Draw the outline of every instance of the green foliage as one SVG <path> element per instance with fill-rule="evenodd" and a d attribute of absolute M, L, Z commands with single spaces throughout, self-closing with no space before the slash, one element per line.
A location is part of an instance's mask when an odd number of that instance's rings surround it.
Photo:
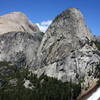
<path fill-rule="evenodd" d="M 0 100 L 76 100 L 77 97 L 80 93 L 81 89 L 81 85 L 79 84 L 75 84 L 71 82 L 64 82 L 64 83 L 61 81 L 54 78 L 48 77 L 45 75 L 43 75 L 38 78 L 37 79 L 37 75 L 35 75 L 28 71 L 28 69 L 21 68 L 21 69 L 16 71 L 13 75 L 12 79 L 15 78 L 17 78 L 18 82 L 17 80 L 17 85 L 15 86 L 9 85 L 11 84 L 5 84 L 5 86 L 1 88 L 0 89 Z M 30 81 L 34 87 L 33 89 L 29 89 L 25 88 L 23 84 L 25 79 Z M 7 80 L 8 82 L 9 83 L 9 80 Z"/>
<path fill-rule="evenodd" d="M 17 67 L 9 62 L 0 62 L 0 79 L 7 80 L 5 81 L 12 79 L 14 75 L 17 70 Z"/>
<path fill-rule="evenodd" d="M 97 79 L 98 77 L 100 81 L 100 63 L 99 63 L 96 68 L 95 76 Z"/>
<path fill-rule="evenodd" d="M 97 82 L 97 86 L 100 87 L 100 76 L 99 79 Z"/>

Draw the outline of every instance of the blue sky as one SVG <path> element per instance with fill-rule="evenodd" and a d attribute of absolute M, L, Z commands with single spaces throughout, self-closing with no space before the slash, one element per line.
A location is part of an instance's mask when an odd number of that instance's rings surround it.
<path fill-rule="evenodd" d="M 19 11 L 25 13 L 33 23 L 38 23 L 40 25 L 44 23 L 46 26 L 46 22 L 51 23 L 49 22 L 55 18 L 55 16 L 56 16 L 63 11 L 68 8 L 74 8 L 72 7 L 79 8 L 84 15 L 85 17 L 86 22 L 88 26 L 92 32 L 94 34 L 100 36 L 100 27 L 99 29 L 100 23 L 100 0 L 0 0 L 0 15 L 2 15 L 10 12 Z"/>

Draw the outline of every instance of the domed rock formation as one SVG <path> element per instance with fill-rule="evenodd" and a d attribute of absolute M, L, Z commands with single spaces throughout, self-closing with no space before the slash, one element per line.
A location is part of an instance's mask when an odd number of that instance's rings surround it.
<path fill-rule="evenodd" d="M 42 34 L 37 26 L 34 24 L 29 20 L 28 21 L 27 15 L 26 17 L 23 13 L 19 12 L 15 12 L 1 16 L 0 17 L 0 61 L 6 61 L 16 63 L 18 67 L 25 66 L 30 66 L 34 65 L 34 61 L 36 60 L 36 53 L 39 46 L 40 42 L 42 38 Z"/>
<path fill-rule="evenodd" d="M 24 66 L 22 67 L 28 66 L 32 67 L 31 66 L 35 65 L 36 56 L 37 50 L 40 44 L 42 37 L 43 33 L 41 32 L 40 31 L 38 27 L 30 21 L 28 20 L 27 15 L 26 17 L 23 13 L 19 12 L 12 12 L 14 13 L 7 14 L 3 16 L 0 16 L 0 61 L 4 61 L 11 62 L 15 64 L 19 67 Z"/>
<path fill-rule="evenodd" d="M 1 16 L 0 17 L 0 34 L 3 34 L 4 33 L 16 31 L 16 32 L 20 31 L 23 32 L 27 32 L 33 34 L 35 32 L 39 32 L 40 31 L 38 27 L 34 24 L 32 24 L 32 22 L 28 20 L 27 15 L 26 17 L 23 13 L 19 12 L 15 12 Z"/>
<path fill-rule="evenodd" d="M 96 75 L 97 74 L 96 71 L 98 65 L 100 68 L 100 52 L 95 45 L 93 41 L 94 41 L 94 37 L 91 33 L 87 27 L 84 22 L 83 16 L 79 10 L 75 8 L 70 8 L 59 15 L 57 16 L 49 27 L 44 36 L 40 46 L 37 54 L 38 58 L 38 70 L 37 70 L 34 72 L 40 76 L 41 74 L 45 74 L 51 77 L 54 77 L 63 81 L 72 81 L 76 83 L 82 81 L 83 87 L 86 88 L 90 87 L 92 82 L 93 81 L 97 80 Z"/>
<path fill-rule="evenodd" d="M 67 10 L 62 13 L 58 16 L 57 16 L 53 22 L 49 27 L 43 38 L 41 45 L 38 52 L 39 59 L 43 61 L 40 62 L 44 62 L 48 64 L 61 59 L 69 55 L 71 51 L 73 51 L 80 48 L 87 43 L 93 40 L 93 36 L 90 32 L 86 25 L 84 23 L 83 16 L 80 11 L 74 8 L 71 8 Z"/>

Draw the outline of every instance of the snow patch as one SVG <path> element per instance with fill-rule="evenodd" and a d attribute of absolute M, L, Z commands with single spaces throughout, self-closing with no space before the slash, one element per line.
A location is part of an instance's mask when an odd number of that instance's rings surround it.
<path fill-rule="evenodd" d="M 94 93 L 86 100 L 98 100 L 100 97 L 100 88 L 98 88 L 95 93 Z"/>

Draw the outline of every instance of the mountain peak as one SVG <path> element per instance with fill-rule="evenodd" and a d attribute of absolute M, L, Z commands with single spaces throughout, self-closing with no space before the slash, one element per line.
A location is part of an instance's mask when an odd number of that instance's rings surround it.
<path fill-rule="evenodd" d="M 37 25 L 33 24 L 24 13 L 18 12 L 14 12 L 1 16 L 0 17 L 0 34 L 3 34 L 9 32 L 17 31 L 18 33 L 18 31 L 27 32 L 33 34 L 35 32 L 40 32 L 40 31 Z"/>
<path fill-rule="evenodd" d="M 69 8 L 69 9 L 64 11 L 59 15 L 57 16 L 49 27 L 47 31 L 47 34 L 49 34 L 49 33 L 53 35 L 57 33 L 58 34 L 60 34 L 61 29 L 63 32 L 62 34 L 66 34 L 63 36 L 67 36 L 68 34 L 76 36 L 79 38 L 81 38 L 79 39 L 83 41 L 89 39 L 89 40 L 93 40 L 93 36 L 90 31 L 86 25 L 84 21 L 84 18 L 82 14 L 78 9 L 74 8 Z M 55 31 L 57 32 L 54 32 Z"/>
<path fill-rule="evenodd" d="M 40 70 L 39 68 L 39 75 L 41 71 L 42 72 L 51 77 L 55 77 L 64 81 L 70 81 L 71 78 L 73 80 L 71 81 L 77 82 L 77 74 L 80 78 L 84 77 L 87 79 L 88 77 L 90 82 L 91 78 L 87 74 L 91 68 L 91 59 L 93 63 L 94 64 L 99 63 L 100 58 L 98 54 L 95 55 L 93 52 L 96 51 L 98 52 L 93 42 L 94 38 L 94 37 L 90 31 L 89 30 L 84 21 L 84 18 L 82 14 L 78 9 L 74 8 L 68 8 L 70 9 L 66 10 L 56 17 L 52 23 L 47 30 L 44 36 L 43 35 L 43 39 L 37 53 L 40 68 L 41 66 L 44 67 Z M 97 65 L 93 65 L 94 67 L 95 69 Z M 93 73 L 95 73 L 95 70 L 93 70 Z M 97 55 L 98 57 L 98 58 L 96 57 Z M 86 84 L 88 85 L 87 82 Z M 38 71 L 37 72 L 38 74 Z"/>
<path fill-rule="evenodd" d="M 67 17 L 69 14 L 70 18 L 72 16 L 74 18 L 78 19 L 82 18 L 83 20 L 83 16 L 79 9 L 75 8 L 70 8 L 66 10 L 61 14 L 65 14 Z"/>
<path fill-rule="evenodd" d="M 67 18 L 68 19 L 69 18 L 75 20 L 73 21 L 78 20 L 83 20 L 83 16 L 79 9 L 75 8 L 70 8 L 64 11 L 56 17 L 54 21 L 60 18 L 65 18 L 63 19 Z"/>

